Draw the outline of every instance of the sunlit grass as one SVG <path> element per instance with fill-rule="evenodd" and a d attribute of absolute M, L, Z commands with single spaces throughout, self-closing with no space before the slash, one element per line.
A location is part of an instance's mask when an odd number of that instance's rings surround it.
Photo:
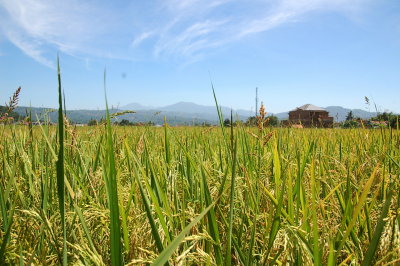
<path fill-rule="evenodd" d="M 399 132 L 387 130 L 264 129 L 264 134 L 274 131 L 267 144 L 253 135 L 262 135 L 257 129 L 237 128 L 233 130 L 233 151 L 219 128 L 201 128 L 108 127 L 101 126 L 78 128 L 66 124 L 64 144 L 65 190 L 65 220 L 68 263 L 111 264 L 111 223 L 118 222 L 120 249 L 116 249 L 127 263 L 143 263 L 155 261 L 159 253 L 164 254 L 156 261 L 164 261 L 203 264 L 253 264 L 288 263 L 307 264 L 374 261 L 385 263 L 399 259 L 399 165 Z M 45 125 L 34 127 L 31 136 L 29 126 L 10 125 L 0 127 L 1 221 L 1 257 L 8 263 L 58 264 L 63 250 L 63 234 L 56 180 L 56 169 L 58 138 L 56 127 Z M 118 211 L 119 219 L 110 217 L 110 200 Z M 115 182 L 116 192 L 109 182 Z"/>
<path fill-rule="evenodd" d="M 60 70 L 58 71 L 59 89 L 59 125 L 0 125 L 0 264 L 63 264 L 114 265 L 129 264 L 250 265 L 293 264 L 298 265 L 373 264 L 394 264 L 400 262 L 400 162 L 400 134 L 398 130 L 386 129 L 297 129 L 264 127 L 265 112 L 262 105 L 257 128 L 239 127 L 225 128 L 214 90 L 214 96 L 221 127 L 169 127 L 166 122 L 163 128 L 147 127 L 113 127 L 107 106 L 105 125 L 86 127 L 75 127 L 64 117 Z"/>

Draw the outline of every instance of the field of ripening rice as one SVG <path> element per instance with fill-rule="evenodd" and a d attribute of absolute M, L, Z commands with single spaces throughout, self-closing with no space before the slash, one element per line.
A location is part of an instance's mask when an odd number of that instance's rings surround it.
<path fill-rule="evenodd" d="M 400 264 L 399 196 L 400 190 L 400 135 L 398 130 L 253 128 L 241 127 L 230 128 L 216 127 L 121 127 L 106 125 L 76 128 L 65 121 L 63 135 L 56 126 L 0 125 L 0 204 L 1 210 L 0 229 L 0 264 L 85 264 L 89 265 L 122 264 L 220 265 L 323 264 Z"/>
<path fill-rule="evenodd" d="M 63 115 L 60 83 L 59 92 L 59 120 L 57 125 L 43 124 L 35 126 L 10 124 L 0 126 L 0 264 L 41 265 L 123 265 L 166 265 L 335 265 L 339 264 L 366 265 L 395 265 L 400 263 L 400 133 L 398 129 L 301 129 L 264 127 L 264 113 L 260 112 L 258 127 L 205 127 L 171 127 L 166 124 L 160 128 L 148 126 L 136 127 L 111 126 L 109 113 L 105 124 L 88 127 L 72 126 Z"/>

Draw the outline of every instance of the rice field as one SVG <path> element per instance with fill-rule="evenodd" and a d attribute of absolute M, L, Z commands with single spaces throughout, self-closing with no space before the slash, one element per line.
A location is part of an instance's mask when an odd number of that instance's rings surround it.
<path fill-rule="evenodd" d="M 222 113 L 217 109 L 220 120 L 220 127 L 170 127 L 166 122 L 162 128 L 148 126 L 138 127 L 112 126 L 111 116 L 106 110 L 106 123 L 98 126 L 78 127 L 71 125 L 64 115 L 60 72 L 58 68 L 59 92 L 58 125 L 43 124 L 35 125 L 0 124 L 0 264 L 21 265 L 227 265 L 395 265 L 400 263 L 400 133 L 398 129 L 303 129 L 266 127 L 265 109 L 261 107 L 257 127 L 224 127 Z"/>
<path fill-rule="evenodd" d="M 0 204 L 1 210 L 0 229 L 0 264 L 32 264 L 141 265 L 145 264 L 196 265 L 258 265 L 285 264 L 296 265 L 375 264 L 383 265 L 400 263 L 400 222 L 399 211 L 400 135 L 398 130 L 253 128 L 243 127 L 228 128 L 214 127 L 120 127 L 105 125 L 90 127 L 74 127 L 63 121 L 59 124 L 64 127 L 64 135 L 57 126 L 0 125 Z"/>

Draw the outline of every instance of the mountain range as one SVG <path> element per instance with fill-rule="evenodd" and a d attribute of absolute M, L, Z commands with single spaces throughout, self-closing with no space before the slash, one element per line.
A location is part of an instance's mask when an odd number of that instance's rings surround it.
<path fill-rule="evenodd" d="M 125 114 L 117 117 L 116 120 L 128 119 L 133 122 L 152 122 L 156 124 L 162 124 L 165 117 L 170 125 L 189 125 L 206 123 L 213 124 L 218 124 L 218 116 L 215 106 L 206 106 L 188 102 L 177 102 L 179 103 L 161 107 L 154 107 L 146 106 L 136 103 L 132 103 L 116 109 L 112 108 L 109 113 L 120 112 L 126 110 L 136 111 L 132 114 Z M 329 106 L 325 108 L 336 121 L 343 121 L 351 110 L 354 117 L 359 117 L 365 119 L 376 116 L 376 112 L 370 112 L 359 109 L 351 109 L 338 106 Z M 72 122 L 77 123 L 87 123 L 92 119 L 99 120 L 105 116 L 105 110 L 68 110 L 67 115 Z M 46 115 L 52 122 L 57 121 L 57 112 L 48 108 L 28 107 L 17 107 L 15 111 L 23 116 L 30 111 L 34 119 L 44 120 Z M 235 120 L 239 119 L 245 121 L 249 116 L 254 116 L 254 111 L 240 110 L 232 110 L 233 114 Z M 283 120 L 288 118 L 288 112 L 284 112 L 273 114 L 269 113 L 268 115 L 276 115 L 278 119 Z M 231 109 L 227 107 L 220 107 L 225 118 L 230 117 Z"/>
<path fill-rule="evenodd" d="M 214 120 L 218 119 L 216 110 L 216 106 L 205 106 L 190 102 L 179 102 L 174 104 L 166 106 L 160 107 L 149 107 L 141 105 L 137 103 L 131 103 L 120 108 L 123 110 L 157 111 L 160 112 L 169 113 L 180 114 L 184 116 L 190 115 L 191 117 L 195 117 L 203 119 Z M 239 110 L 233 110 L 233 115 L 246 118 L 255 114 L 251 111 L 238 109 Z M 225 117 L 230 116 L 231 108 L 220 106 L 221 110 Z"/>

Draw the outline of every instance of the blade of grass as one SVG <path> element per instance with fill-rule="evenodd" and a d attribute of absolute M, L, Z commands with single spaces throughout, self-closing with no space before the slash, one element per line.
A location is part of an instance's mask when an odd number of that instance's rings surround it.
<path fill-rule="evenodd" d="M 12 220 L 9 224 L 3 237 L 2 243 L 0 249 L 0 265 L 4 265 L 5 259 L 6 258 L 5 253 L 6 247 L 9 240 L 10 235 L 12 226 Z"/>
<path fill-rule="evenodd" d="M 312 160 L 311 167 L 311 179 L 312 199 L 312 204 L 311 208 L 312 216 L 313 238 L 313 249 L 314 261 L 314 265 L 321 265 L 320 257 L 319 242 L 318 243 L 319 237 L 318 229 L 317 214 L 317 208 L 318 204 L 316 204 L 317 197 L 316 193 L 315 172 L 315 162 L 316 161 Z"/>
<path fill-rule="evenodd" d="M 373 259 L 380 239 L 382 235 L 383 230 L 386 223 L 386 218 L 388 214 L 389 209 L 391 202 L 393 192 L 391 189 L 388 194 L 384 205 L 382 210 L 378 221 L 377 222 L 373 237 L 371 241 L 362 264 L 363 266 L 366 265 L 372 265 L 373 263 Z"/>
<path fill-rule="evenodd" d="M 280 218 L 281 220 L 281 215 L 283 208 L 283 197 L 285 189 L 285 179 L 283 179 L 281 190 L 279 197 L 278 203 L 276 207 L 275 213 L 272 224 L 269 236 L 268 242 L 267 251 L 265 256 L 263 265 L 264 265 L 268 262 L 268 258 L 270 253 L 273 246 L 273 244 L 280 228 L 281 223 Z"/>
<path fill-rule="evenodd" d="M 247 259 L 245 265 L 252 265 L 253 257 L 253 249 L 255 240 L 256 224 L 257 223 L 256 218 L 256 214 L 254 214 L 253 224 L 251 234 L 250 247 L 248 252 Z"/>
<path fill-rule="evenodd" d="M 155 241 L 157 249 L 161 253 L 164 249 L 160 235 L 151 211 L 150 201 L 146 195 L 145 191 L 140 179 L 139 174 L 137 167 L 134 167 L 135 174 L 136 178 L 135 178 L 139 188 L 142 199 L 143 204 L 145 208 L 146 214 L 150 224 L 153 237 Z M 159 216 L 160 221 L 163 221 L 162 225 L 168 239 L 170 238 L 169 233 L 166 227 L 165 220 L 159 207 L 158 202 L 156 210 Z M 137 163 L 138 163 L 132 152 L 130 150 L 127 143 L 125 141 L 125 146 L 127 151 L 130 156 L 128 156 L 128 161 L 131 156 Z M 156 196 L 151 190 L 150 185 L 146 182 L 145 182 L 149 192 L 155 202 L 156 200 Z"/>
<path fill-rule="evenodd" d="M 58 135 L 59 145 L 57 165 L 57 189 L 58 195 L 59 205 L 63 234 L 63 249 L 62 264 L 67 266 L 67 252 L 66 237 L 65 214 L 65 198 L 64 167 L 64 129 L 63 106 L 62 94 L 61 81 L 61 74 L 60 70 L 59 57 L 57 57 L 58 82 L 59 107 L 58 112 Z"/>
<path fill-rule="evenodd" d="M 234 203 L 235 181 L 236 175 L 236 171 L 237 149 L 237 140 L 236 138 L 235 143 L 232 152 L 233 153 L 232 170 L 231 177 L 230 198 L 230 206 L 228 224 L 229 222 L 228 233 L 228 241 L 226 249 L 226 254 L 225 259 L 226 257 L 225 265 L 230 266 L 231 264 L 232 256 L 231 252 L 232 246 L 232 237 L 233 223 Z"/>
<path fill-rule="evenodd" d="M 220 237 L 218 228 L 217 221 L 215 214 L 215 209 L 213 208 L 207 214 L 209 223 L 210 233 L 211 236 L 215 242 L 214 246 L 214 250 L 216 259 L 217 266 L 222 264 L 222 256 L 220 246 Z M 212 201 L 209 189 L 206 178 L 205 172 L 202 166 L 202 182 L 203 180 L 205 202 L 207 206 L 211 205 Z"/>
<path fill-rule="evenodd" d="M 189 233 L 192 227 L 198 223 L 214 206 L 218 200 L 219 199 L 217 199 L 201 213 L 191 221 L 191 223 L 184 228 L 179 235 L 177 235 L 173 241 L 163 250 L 152 264 L 152 265 L 156 266 L 160 266 L 165 264 L 169 259 L 171 257 L 175 250 L 185 238 L 185 235 Z"/>
<path fill-rule="evenodd" d="M 113 139 L 109 112 L 106 91 L 106 69 L 104 72 L 104 87 L 106 107 L 106 164 L 105 179 L 107 187 L 109 205 L 110 213 L 110 226 L 111 232 L 110 236 L 111 252 L 111 265 L 123 265 L 123 251 L 121 241 L 121 227 L 119 211 L 119 202 L 117 182 L 117 177 L 115 163 L 115 159 L 113 143 Z"/>
<path fill-rule="evenodd" d="M 142 198 L 142 201 L 145 208 L 146 214 L 148 218 L 151 228 L 152 234 L 156 243 L 157 248 L 159 252 L 162 252 L 164 248 L 163 247 L 162 241 L 160 235 L 159 235 L 157 226 L 151 212 L 151 209 L 149 200 L 146 195 L 143 187 L 139 178 L 138 173 L 136 173 L 136 177 Z"/>
<path fill-rule="evenodd" d="M 377 172 L 379 165 L 377 165 L 374 170 L 370 177 L 364 186 L 364 187 L 361 194 L 355 209 L 354 209 L 352 218 L 349 223 L 346 229 L 345 233 L 341 239 L 340 243 L 337 250 L 336 257 L 337 259 L 338 251 L 339 253 L 342 249 L 355 224 L 356 224 L 357 218 L 361 210 L 369 192 Z"/>

